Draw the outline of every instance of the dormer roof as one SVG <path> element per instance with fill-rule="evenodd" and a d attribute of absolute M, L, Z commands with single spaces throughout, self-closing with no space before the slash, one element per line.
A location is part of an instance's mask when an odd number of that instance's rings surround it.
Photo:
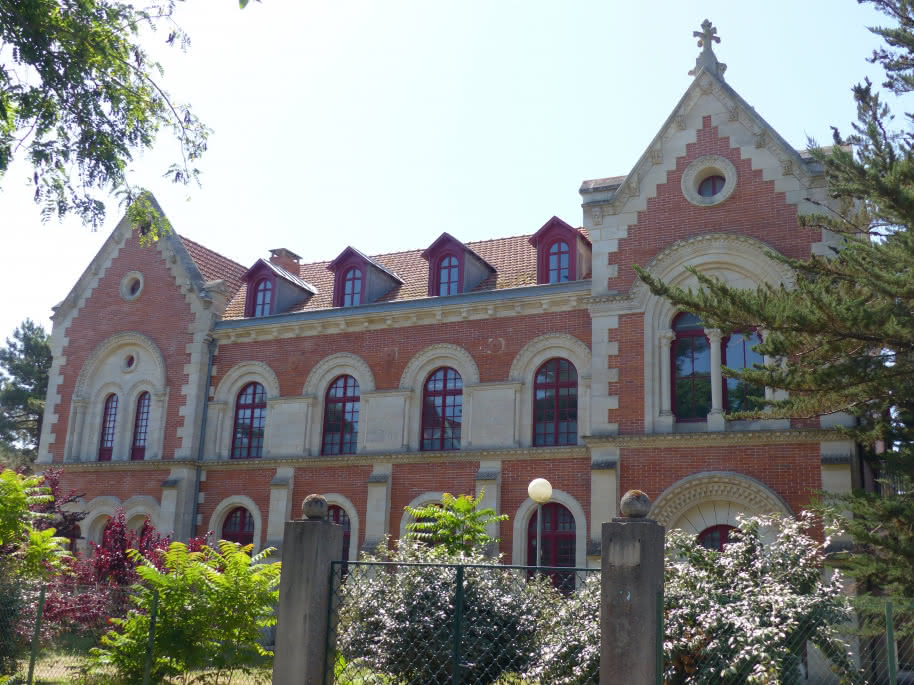
<path fill-rule="evenodd" d="M 253 276 L 265 268 L 268 269 L 278 277 L 305 291 L 313 295 L 318 293 L 318 289 L 314 286 L 306 281 L 279 266 L 261 258 L 244 273 L 243 278 L 247 282 Z"/>
<path fill-rule="evenodd" d="M 476 252 L 457 239 L 447 232 L 443 232 L 428 248 L 421 253 L 421 258 L 427 261 L 437 253 L 441 251 L 450 245 L 469 254 L 478 260 L 489 269 L 494 272 L 496 269 L 488 262 Z"/>
<path fill-rule="evenodd" d="M 560 231 L 566 231 L 570 241 L 580 237 L 588 247 L 592 244 L 586 234 L 576 229 L 558 217 L 553 216 L 535 233 L 530 237 L 528 242 L 535 247 L 546 233 L 556 229 Z"/>
<path fill-rule="evenodd" d="M 336 272 L 340 265 L 347 261 L 352 257 L 356 257 L 368 265 L 378 269 L 393 279 L 400 284 L 404 283 L 403 279 L 395 272 L 376 260 L 366 255 L 355 248 L 349 246 L 342 251 L 337 257 L 328 264 L 326 268 L 332 272 Z"/>

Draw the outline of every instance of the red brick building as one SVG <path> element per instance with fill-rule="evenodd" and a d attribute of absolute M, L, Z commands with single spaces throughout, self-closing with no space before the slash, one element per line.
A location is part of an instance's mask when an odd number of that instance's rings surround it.
<path fill-rule="evenodd" d="M 291 249 L 272 249 L 270 258 L 240 265 L 174 232 L 146 248 L 126 220 L 119 225 L 54 314 L 53 361 L 39 462 L 64 466 L 64 485 L 84 493 L 83 537 L 97 539 L 108 516 L 123 506 L 133 524 L 149 514 L 159 528 L 182 538 L 207 531 L 260 546 L 281 544 L 283 524 L 311 491 L 326 495 L 337 519 L 349 525 L 348 555 L 404 530 L 403 507 L 438 499 L 442 492 L 485 492 L 485 502 L 511 518 L 500 526 L 501 550 L 512 563 L 527 563 L 535 508 L 525 492 L 530 479 L 545 476 L 555 489 L 546 513 L 546 563 L 581 566 L 599 563 L 600 524 L 614 515 L 620 493 L 638 486 L 654 500 L 652 516 L 665 525 L 688 529 L 718 545 L 738 512 L 796 513 L 820 489 L 847 490 L 854 480 L 856 450 L 827 430 L 843 416 L 810 421 L 726 421 L 724 415 L 763 391 L 723 379 L 720 366 L 740 367 L 758 361 L 751 333 L 725 336 L 650 294 L 635 277 L 634 264 L 671 283 L 690 284 L 689 265 L 742 285 L 791 282 L 793 273 L 767 256 L 769 251 L 800 258 L 827 250 L 832 237 L 799 229 L 797 217 L 828 201 L 821 167 L 788 145 L 723 79 L 723 69 L 707 44 L 697 61 L 694 80 L 628 175 L 583 182 L 583 226 L 553 217 L 540 228 L 517 226 L 521 236 L 466 243 L 446 233 L 411 251 L 368 257 L 352 246 L 332 261 L 304 264 Z"/>

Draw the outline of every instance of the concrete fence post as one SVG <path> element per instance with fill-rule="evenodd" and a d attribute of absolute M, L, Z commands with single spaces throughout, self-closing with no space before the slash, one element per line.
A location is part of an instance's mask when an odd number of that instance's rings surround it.
<path fill-rule="evenodd" d="M 650 508 L 650 501 L 645 493 L 634 489 L 626 493 L 619 504 L 622 516 L 602 524 L 602 563 L 600 684 L 657 685 L 662 662 L 658 657 L 659 644 L 657 623 L 659 614 L 658 602 L 663 589 L 664 551 L 665 528 L 654 521 L 645 518 Z"/>
<path fill-rule="evenodd" d="M 308 495 L 302 505 L 302 520 L 285 522 L 273 675 L 273 685 L 322 685 L 326 667 L 328 617 L 331 577 L 331 562 L 339 559 L 342 548 L 343 527 L 327 520 L 328 504 L 320 495 Z"/>

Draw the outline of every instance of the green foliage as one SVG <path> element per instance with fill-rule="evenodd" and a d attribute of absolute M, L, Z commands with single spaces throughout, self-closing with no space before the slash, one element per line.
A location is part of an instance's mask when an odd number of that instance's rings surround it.
<path fill-rule="evenodd" d="M 444 493 L 440 503 L 432 503 L 416 508 L 408 506 L 404 509 L 414 519 L 406 525 L 406 538 L 444 547 L 447 554 L 471 553 L 482 550 L 490 544 L 500 542 L 488 535 L 486 528 L 487 524 L 508 520 L 508 515 L 498 515 L 493 508 L 477 509 L 484 495 L 484 488 L 476 498 L 471 495 L 461 495 L 455 497 L 449 493 Z"/>
<path fill-rule="evenodd" d="M 64 538 L 55 537 L 54 527 L 39 531 L 34 527 L 35 521 L 43 515 L 32 512 L 31 507 L 53 500 L 47 488 L 41 487 L 41 478 L 24 476 L 8 469 L 0 472 L 0 573 L 23 578 L 47 577 L 60 568 L 64 559 L 69 556 L 65 548 L 68 541 Z"/>
<path fill-rule="evenodd" d="M 5 348 L 0 349 L 0 439 L 0 461 L 16 467 L 24 463 L 31 464 L 36 457 L 41 430 L 49 372 L 52 360 L 48 336 L 43 327 L 27 319 L 14 331 L 12 339 L 7 339 Z"/>
<path fill-rule="evenodd" d="M 165 174 L 174 182 L 188 184 L 199 176 L 194 165 L 205 150 L 209 131 L 186 105 L 173 102 L 161 83 L 164 69 L 147 54 L 143 40 L 147 33 L 165 27 L 165 44 L 186 48 L 190 41 L 174 21 L 175 0 L 164 0 L 144 7 L 112 0 L 0 0 L 0 42 L 5 48 L 0 68 L 0 177 L 6 172 L 18 151 L 23 154 L 33 169 L 34 197 L 46 218 L 75 212 L 87 224 L 97 228 L 104 220 L 105 208 L 100 196 L 106 192 L 115 191 L 128 206 L 143 195 L 143 191 L 128 184 L 126 169 L 136 153 L 152 148 L 158 133 L 166 128 L 179 144 L 180 156 Z M 163 223 L 151 222 L 152 238 Z"/>
<path fill-rule="evenodd" d="M 153 597 L 159 595 L 153 653 L 152 682 L 162 682 L 165 678 L 196 672 L 199 678 L 228 683 L 234 673 L 250 671 L 273 655 L 261 646 L 262 629 L 275 623 L 273 608 L 278 599 L 280 563 L 263 563 L 273 550 L 269 549 L 250 557 L 251 546 L 241 548 L 232 542 L 220 541 L 218 549 L 204 546 L 199 552 L 190 552 L 184 543 L 172 542 L 162 557 L 162 570 L 135 550 L 132 554 L 141 580 L 134 598 L 135 606 L 125 619 L 111 619 L 115 627 L 102 637 L 101 646 L 92 650 L 90 660 L 94 669 L 101 672 L 114 668 L 122 682 L 142 682 Z"/>

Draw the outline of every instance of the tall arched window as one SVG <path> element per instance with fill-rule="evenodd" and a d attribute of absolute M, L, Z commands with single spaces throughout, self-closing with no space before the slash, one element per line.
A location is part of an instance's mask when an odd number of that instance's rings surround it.
<path fill-rule="evenodd" d="M 682 313 L 677 316 L 673 323 L 675 338 L 671 351 L 674 372 L 672 380 L 673 411 L 678 421 L 692 421 L 705 420 L 711 408 L 711 370 L 710 343 L 704 332 L 704 326 L 698 317 L 689 313 Z"/>
<path fill-rule="evenodd" d="M 328 517 L 330 521 L 343 527 L 343 541 L 340 559 L 345 562 L 349 560 L 350 553 L 351 533 L 351 523 L 350 518 L 344 509 L 337 505 L 330 505 L 328 509 Z M 344 563 L 343 568 L 344 574 L 348 571 Z"/>
<path fill-rule="evenodd" d="M 253 316 L 259 317 L 268 315 L 272 313 L 272 304 L 273 284 L 270 279 L 261 279 L 255 285 L 255 294 Z"/>
<path fill-rule="evenodd" d="M 749 333 L 733 332 L 727 340 L 723 352 L 722 364 L 732 369 L 751 369 L 754 365 L 763 363 L 763 356 L 751 348 L 761 342 L 760 336 L 756 333 Z M 736 378 L 726 378 L 724 388 L 724 406 L 727 411 L 733 412 L 750 410 L 756 407 L 750 398 L 764 398 L 764 387 L 749 384 Z"/>
<path fill-rule="evenodd" d="M 353 306 L 361 304 L 362 298 L 362 273 L 360 269 L 354 267 L 346 271 L 343 280 L 343 288 L 342 307 Z"/>
<path fill-rule="evenodd" d="M 722 551 L 724 546 L 729 542 L 730 531 L 735 530 L 734 526 L 722 524 L 709 527 L 698 533 L 698 540 L 699 544 L 706 548 L 718 551 Z"/>
<path fill-rule="evenodd" d="M 555 358 L 547 361 L 537 370 L 534 382 L 534 445 L 557 445 L 576 444 L 578 431 L 577 420 L 577 395 L 578 381 L 575 367 L 569 360 Z"/>
<path fill-rule="evenodd" d="M 131 460 L 143 460 L 145 456 L 149 418 L 150 402 L 151 397 L 149 391 L 144 391 L 139 396 L 137 400 L 132 444 L 131 449 Z"/>
<path fill-rule="evenodd" d="M 265 390 L 261 384 L 253 382 L 246 385 L 239 394 L 236 401 L 233 442 L 231 458 L 253 458 L 262 456 L 266 410 L 266 401 Z"/>
<path fill-rule="evenodd" d="M 322 448 L 322 454 L 329 455 L 355 453 L 357 446 L 360 400 L 360 388 L 356 379 L 348 375 L 343 375 L 333 381 L 327 391 L 325 401 Z"/>
<path fill-rule="evenodd" d="M 231 541 L 243 545 L 253 544 L 255 530 L 253 517 L 249 511 L 243 507 L 236 507 L 227 515 L 222 526 L 221 539 Z"/>
<path fill-rule="evenodd" d="M 565 506 L 556 502 L 550 502 L 542 506 L 543 517 L 541 567 L 575 567 L 576 559 L 576 527 L 573 515 Z M 527 562 L 529 566 L 536 566 L 537 514 L 535 511 L 528 525 L 528 547 Z M 573 591 L 575 586 L 574 572 L 554 571 L 550 573 L 554 586 L 564 592 Z"/>
<path fill-rule="evenodd" d="M 100 436 L 98 455 L 98 461 L 111 461 L 113 452 L 118 404 L 118 396 L 112 393 L 107 397 L 105 401 Z"/>
<path fill-rule="evenodd" d="M 457 258 L 452 255 L 447 255 L 439 262 L 438 271 L 438 296 L 454 295 L 460 293 L 459 282 L 459 263 Z"/>
<path fill-rule="evenodd" d="M 423 397 L 421 450 L 455 450 L 460 448 L 462 415 L 462 378 L 455 369 L 447 367 L 441 367 L 429 375 L 424 386 Z"/>
<path fill-rule="evenodd" d="M 569 268 L 570 258 L 569 247 L 567 243 L 560 240 L 552 244 L 548 251 L 548 283 L 568 282 L 569 278 Z"/>

